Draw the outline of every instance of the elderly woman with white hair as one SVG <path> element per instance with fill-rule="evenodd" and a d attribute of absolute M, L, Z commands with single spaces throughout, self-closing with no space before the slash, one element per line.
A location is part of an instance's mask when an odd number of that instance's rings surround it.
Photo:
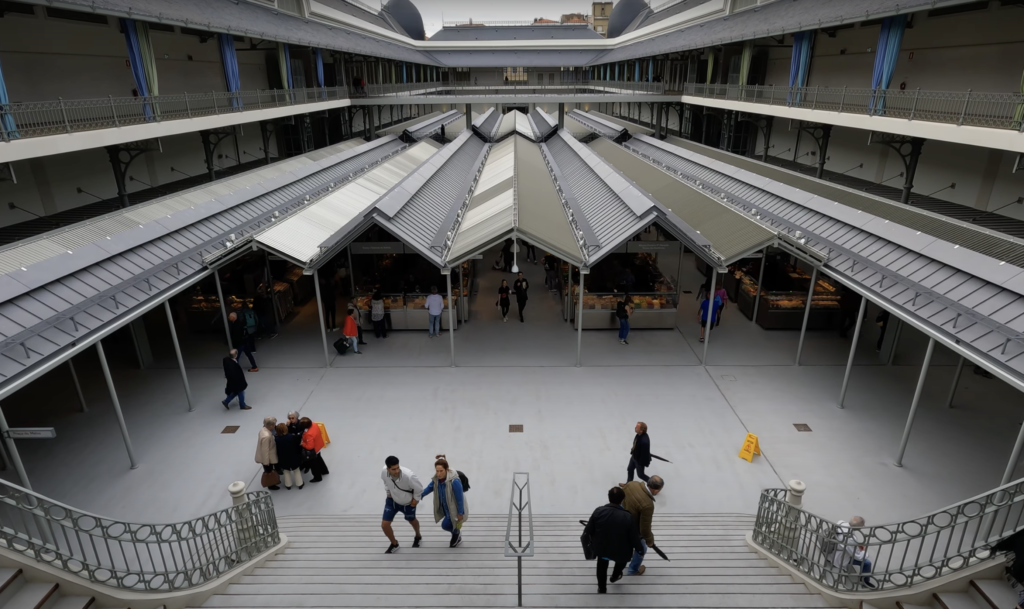
<path fill-rule="evenodd" d="M 266 417 L 263 422 L 263 426 L 259 433 L 255 461 L 263 466 L 264 475 L 274 472 L 280 476 L 281 471 L 278 462 L 278 455 L 274 431 L 277 421 L 275 417 Z M 275 483 L 264 486 L 270 490 L 280 490 L 278 484 Z"/>
<path fill-rule="evenodd" d="M 870 576 L 872 565 L 866 544 L 865 532 L 857 530 L 865 526 L 865 519 L 860 516 L 853 516 L 849 522 L 838 521 L 835 528 L 835 552 L 832 558 L 833 566 L 843 572 L 852 572 L 861 574 L 860 582 L 866 587 L 872 589 L 876 588 L 876 584 Z"/>
<path fill-rule="evenodd" d="M 287 427 L 289 433 L 301 436 L 304 431 L 300 424 L 300 414 L 296 411 L 290 411 L 287 416 Z"/>

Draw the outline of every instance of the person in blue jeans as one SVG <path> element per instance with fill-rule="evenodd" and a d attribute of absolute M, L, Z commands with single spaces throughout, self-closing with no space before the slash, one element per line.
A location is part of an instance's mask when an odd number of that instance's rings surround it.
<path fill-rule="evenodd" d="M 620 325 L 618 337 L 620 344 L 629 345 L 627 340 L 630 330 L 629 319 L 634 311 L 632 300 L 627 294 L 624 299 L 617 304 L 616 313 Z"/>
<path fill-rule="evenodd" d="M 455 548 L 462 543 L 461 529 L 468 516 L 468 509 L 461 480 L 456 470 L 451 469 L 444 455 L 437 455 L 435 463 L 435 475 L 423 491 L 421 499 L 434 492 L 433 503 L 435 522 L 441 522 L 442 529 L 451 533 L 450 547 Z"/>
<path fill-rule="evenodd" d="M 704 342 L 705 338 L 705 327 L 709 332 L 714 326 L 722 305 L 722 301 L 718 296 L 714 296 L 712 308 L 710 315 L 710 324 L 708 321 L 709 313 L 708 309 L 709 305 L 709 300 L 706 295 L 700 306 L 700 322 L 701 328 L 699 342 Z"/>
<path fill-rule="evenodd" d="M 221 403 L 226 409 L 230 409 L 230 402 L 237 397 L 239 401 L 239 407 L 243 410 L 249 410 L 252 408 L 245 403 L 245 391 L 247 384 L 244 373 L 238 362 L 238 349 L 231 349 L 228 355 L 223 360 L 223 365 L 226 381 L 225 393 L 226 397 Z"/>
<path fill-rule="evenodd" d="M 438 294 L 438 290 L 436 286 L 431 286 L 431 293 L 426 299 L 424 307 L 428 310 L 429 318 L 428 337 L 434 337 L 439 336 L 440 330 L 440 320 L 444 307 L 444 301 L 442 296 Z"/>

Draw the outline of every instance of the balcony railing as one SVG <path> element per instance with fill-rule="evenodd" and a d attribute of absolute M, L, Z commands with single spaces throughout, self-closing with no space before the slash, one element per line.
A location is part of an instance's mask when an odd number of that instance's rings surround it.
<path fill-rule="evenodd" d="M 792 565 L 810 580 L 826 588 L 844 592 L 863 593 L 906 588 L 931 581 L 993 557 L 995 542 L 1024 529 L 1024 481 L 1017 481 L 913 520 L 875 526 L 841 527 L 787 502 L 787 489 L 769 489 L 762 491 L 752 539 L 758 546 Z M 871 564 L 869 574 L 857 559 L 867 557 Z"/>
<path fill-rule="evenodd" d="M 968 91 L 961 92 L 835 87 L 777 87 L 769 85 L 724 85 L 687 83 L 683 88 L 683 95 L 796 108 L 914 120 L 1012 130 L 1024 131 L 1024 95 L 1017 93 L 988 93 Z"/>
<path fill-rule="evenodd" d="M 419 83 L 373 84 L 352 87 L 349 95 L 353 98 L 374 98 L 405 97 L 498 96 L 522 97 L 543 95 L 560 96 L 580 94 L 593 95 L 620 96 L 660 95 L 665 94 L 665 83 L 606 81 L 583 79 L 577 79 L 540 83 L 512 80 L 476 78 L 472 81 Z"/>
<path fill-rule="evenodd" d="M 0 141 L 46 136 L 184 119 L 347 99 L 349 90 L 345 87 L 194 93 L 141 97 L 110 97 L 103 99 L 64 100 L 33 102 L 14 102 L 0 106 Z"/>
<path fill-rule="evenodd" d="M 0 481 L 0 546 L 89 581 L 107 586 L 136 591 L 175 591 L 199 587 L 252 560 L 281 542 L 271 495 L 265 491 L 240 495 L 233 506 L 193 520 L 172 524 L 134 524 L 109 519 L 80 511 L 13 484 Z"/>

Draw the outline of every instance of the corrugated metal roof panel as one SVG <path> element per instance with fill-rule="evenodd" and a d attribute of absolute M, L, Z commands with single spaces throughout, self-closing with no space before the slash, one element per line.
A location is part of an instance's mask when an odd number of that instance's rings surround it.
<path fill-rule="evenodd" d="M 448 255 L 448 260 L 453 261 L 473 252 L 477 248 L 514 229 L 514 209 L 515 203 L 513 178 L 516 171 L 515 162 L 515 151 L 518 138 L 512 137 L 492 146 L 482 170 L 471 200 L 457 231 L 452 247 Z"/>

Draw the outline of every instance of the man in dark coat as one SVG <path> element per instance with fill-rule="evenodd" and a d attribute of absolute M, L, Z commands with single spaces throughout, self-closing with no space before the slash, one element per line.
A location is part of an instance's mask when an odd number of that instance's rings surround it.
<path fill-rule="evenodd" d="M 245 391 L 247 384 L 243 370 L 238 361 L 238 349 L 231 349 L 228 356 L 223 359 L 223 365 L 227 384 L 225 389 L 226 399 L 221 402 L 225 409 L 230 409 L 229 403 L 237 396 L 238 397 L 240 409 L 245 410 L 252 409 L 245 402 Z"/>
<path fill-rule="evenodd" d="M 638 422 L 635 427 L 636 435 L 630 452 L 631 456 L 628 467 L 628 471 L 627 481 L 633 481 L 634 477 L 634 469 L 636 474 L 642 481 L 646 482 L 650 479 L 644 472 L 645 468 L 649 467 L 652 459 L 650 445 L 650 441 L 647 431 L 647 425 L 643 422 Z"/>
<path fill-rule="evenodd" d="M 608 563 L 611 559 L 615 564 L 611 578 L 612 584 L 623 577 L 623 572 L 634 552 L 644 552 L 637 521 L 621 506 L 626 493 L 619 486 L 608 490 L 609 503 L 596 509 L 591 516 L 585 528 L 585 534 L 590 536 L 594 552 L 597 557 L 598 593 L 606 593 Z"/>
<path fill-rule="evenodd" d="M 513 264 L 513 248 L 514 242 L 511 238 L 507 238 L 504 242 L 501 253 L 502 259 L 502 268 L 504 272 L 511 272 Z"/>
<path fill-rule="evenodd" d="M 513 290 L 516 295 L 519 315 L 521 323 L 524 323 L 524 319 L 523 312 L 528 300 L 528 294 L 529 284 L 522 272 L 519 272 L 516 280 L 513 285 Z"/>

